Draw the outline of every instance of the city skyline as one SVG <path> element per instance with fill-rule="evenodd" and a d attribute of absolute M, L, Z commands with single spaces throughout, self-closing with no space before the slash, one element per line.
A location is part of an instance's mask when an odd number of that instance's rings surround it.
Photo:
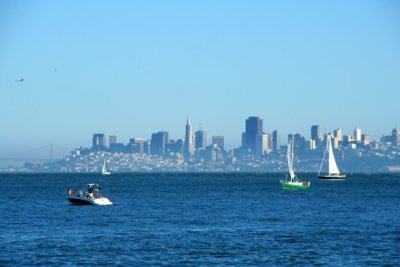
<path fill-rule="evenodd" d="M 4 164 L 4 158 L 1 158 L 0 170 L 7 171 L 24 171 L 31 170 L 35 171 L 88 172 L 96 172 L 101 161 L 113 164 L 112 171 L 228 171 L 259 170 L 282 171 L 288 143 L 292 141 L 293 147 L 301 162 L 304 171 L 310 171 L 315 170 L 318 159 L 326 150 L 329 142 L 335 152 L 341 159 L 341 163 L 347 170 L 360 171 L 395 171 L 400 169 L 398 162 L 400 151 L 400 129 L 392 129 L 391 133 L 376 140 L 359 128 L 355 128 L 352 134 L 343 134 L 342 129 L 337 128 L 327 134 L 322 134 L 320 125 L 310 125 L 310 140 L 297 131 L 287 135 L 287 142 L 283 142 L 278 129 L 267 133 L 263 128 L 263 118 L 256 116 L 251 116 L 246 119 L 241 145 L 231 149 L 226 149 L 224 143 L 224 136 L 212 136 L 210 145 L 207 140 L 207 131 L 203 129 L 193 132 L 190 116 L 187 116 L 184 139 L 179 139 L 170 138 L 170 133 L 164 130 L 152 133 L 150 139 L 138 136 L 129 138 L 129 143 L 123 143 L 115 134 L 93 133 L 91 147 L 77 146 L 63 155 L 61 160 L 53 157 L 54 145 L 50 144 L 50 158 L 37 160 L 32 157 L 26 160 L 23 166 Z"/>
<path fill-rule="evenodd" d="M 99 167 L 107 163 L 113 172 L 146 172 L 171 171 L 175 172 L 190 171 L 196 172 L 235 171 L 279 171 L 286 170 L 286 157 L 287 145 L 281 143 L 281 138 L 278 130 L 268 133 L 263 131 L 263 118 L 251 116 L 245 120 L 245 130 L 242 134 L 242 142 L 241 146 L 228 150 L 224 150 L 224 136 L 212 136 L 211 145 L 207 141 L 207 133 L 204 129 L 193 133 L 189 115 L 186 122 L 185 139 L 170 139 L 169 131 L 159 131 L 151 134 L 151 140 L 140 137 L 130 138 L 127 144 L 119 141 L 116 135 L 108 135 L 109 145 L 106 144 L 107 136 L 103 133 L 93 133 L 91 147 L 77 147 L 62 159 L 56 159 L 52 158 L 53 145 L 50 146 L 50 158 L 41 163 L 32 159 L 25 162 L 23 166 L 9 165 L 0 170 L 8 172 L 44 171 L 67 172 L 98 172 Z M 307 139 L 301 133 L 292 133 L 287 136 L 288 143 L 292 143 L 301 167 L 297 170 L 309 172 L 315 171 L 329 144 L 330 144 L 344 171 L 391 172 L 400 170 L 399 159 L 400 129 L 393 129 L 391 133 L 378 140 L 373 140 L 371 136 L 365 133 L 359 128 L 354 129 L 353 135 L 344 134 L 339 127 L 329 134 L 321 135 L 320 125 L 312 125 L 310 129 L 311 139 Z"/>
<path fill-rule="evenodd" d="M 310 125 L 309 134 L 305 134 L 298 131 L 293 131 L 283 135 L 288 137 L 287 142 L 281 135 L 281 133 L 278 128 L 271 131 L 265 131 L 263 128 L 263 118 L 256 116 L 249 116 L 245 121 L 244 131 L 242 133 L 242 137 L 241 144 L 238 144 L 234 147 L 226 148 L 229 150 L 241 147 L 251 149 L 252 151 L 256 151 L 257 143 L 257 137 L 266 134 L 270 135 L 272 139 L 270 145 L 268 146 L 270 151 L 278 150 L 281 145 L 285 145 L 290 141 L 289 138 L 292 134 L 299 135 L 306 140 L 314 140 L 317 147 L 320 146 L 325 137 L 328 135 L 338 139 L 338 141 L 343 141 L 346 137 L 355 142 L 361 143 L 363 137 L 367 136 L 370 141 L 379 141 L 383 138 L 391 135 L 395 131 L 400 131 L 398 128 L 394 128 L 383 134 L 377 139 L 373 138 L 369 133 L 362 129 L 357 127 L 349 132 L 344 132 L 341 127 L 322 132 L 319 124 Z M 183 144 L 183 153 L 191 154 L 185 158 L 190 158 L 194 153 L 196 149 L 203 149 L 209 144 L 214 144 L 214 138 L 222 138 L 223 141 L 225 135 L 213 136 L 211 141 L 207 139 L 208 133 L 207 129 L 200 128 L 196 131 L 193 131 L 190 116 L 187 117 L 184 137 L 176 137 L 170 138 L 169 131 L 165 130 L 154 133 L 151 134 L 152 138 L 148 138 L 141 136 L 132 136 L 128 139 L 131 142 L 136 139 L 152 141 L 154 135 L 160 134 L 162 136 L 168 136 L 163 138 L 166 145 L 171 140 L 182 140 Z M 94 133 L 92 139 L 92 148 L 102 148 L 107 147 L 106 141 L 108 137 L 103 133 Z M 110 140 L 109 145 L 121 142 L 120 138 L 117 139 L 118 135 L 114 133 L 109 135 Z M 101 136 L 101 142 L 97 139 Z M 223 144 L 221 148 L 225 148 Z"/>
<path fill-rule="evenodd" d="M 116 132 L 106 133 L 101 131 L 90 134 L 91 138 L 87 137 L 84 143 L 76 144 L 69 148 L 63 147 L 58 144 L 51 143 L 42 144 L 40 151 L 37 155 L 35 151 L 37 147 L 32 150 L 30 146 L 25 150 L 18 151 L 16 155 L 28 156 L 29 151 L 34 152 L 28 157 L 33 159 L 36 157 L 43 158 L 43 155 L 49 155 L 46 146 L 56 146 L 60 149 L 57 154 L 56 149 L 52 152 L 56 157 L 61 158 L 74 149 L 80 147 L 94 148 L 97 147 L 100 149 L 109 148 L 111 144 L 110 139 L 113 143 L 122 144 L 126 144 L 135 143 L 135 139 L 139 139 L 142 141 L 151 141 L 154 137 L 159 135 L 164 144 L 169 143 L 164 140 L 181 140 L 184 142 L 188 133 L 181 129 L 181 135 L 173 137 L 168 129 L 160 130 L 151 132 L 149 136 L 139 135 L 133 135 L 122 137 Z M 242 147 L 244 143 L 246 147 L 251 148 L 252 150 L 256 149 L 255 145 L 248 147 L 243 141 L 246 131 L 247 124 L 249 120 L 254 119 L 261 121 L 261 126 L 256 126 L 257 122 L 253 127 L 258 128 L 257 133 L 253 133 L 253 138 L 260 134 L 266 133 L 272 136 L 274 132 L 277 132 L 278 144 L 285 146 L 288 142 L 288 137 L 292 134 L 299 135 L 307 140 L 313 139 L 314 128 L 317 127 L 321 141 L 325 135 L 330 134 L 335 137 L 339 130 L 341 137 L 346 136 L 352 137 L 355 141 L 359 141 L 362 135 L 367 134 L 373 141 L 378 141 L 385 136 L 389 136 L 394 128 L 382 133 L 378 138 L 371 137 L 368 131 L 356 127 L 347 132 L 338 127 L 328 130 L 321 130 L 321 125 L 317 124 L 310 125 L 307 133 L 294 130 L 285 134 L 278 129 L 269 128 L 263 129 L 263 118 L 259 116 L 250 116 L 243 121 L 243 128 L 241 132 L 236 134 L 242 139 L 236 144 L 226 146 L 224 143 L 226 151 Z M 193 155 L 195 147 L 196 137 L 196 133 L 201 132 L 212 137 L 222 137 L 225 144 L 225 134 L 214 135 L 210 135 L 209 131 L 201 126 L 197 130 L 192 128 L 190 115 L 186 116 L 186 130 L 189 125 L 192 138 L 191 144 L 193 152 L 191 154 Z M 205 145 L 213 144 L 212 140 L 206 138 Z M 3 156 L 13 158 L 10 154 L 3 154 Z M 272 152 L 273 145 L 272 142 L 269 148 Z M 165 152 L 155 153 L 162 155 Z M 0 166 L 5 165 L 0 162 Z M 356 138 L 357 134 L 361 136 Z M 150 146 L 148 151 L 151 151 Z M 315 139 L 317 143 L 318 146 L 318 141 Z"/>
<path fill-rule="evenodd" d="M 192 118 L 192 132 L 205 128 L 209 136 L 223 136 L 226 150 L 240 145 L 243 122 L 249 115 L 263 118 L 265 132 L 280 131 L 282 144 L 286 142 L 286 135 L 297 131 L 308 138 L 310 125 L 321 124 L 321 133 L 341 128 L 344 134 L 352 134 L 355 128 L 360 128 L 376 139 L 400 126 L 397 115 L 397 102 L 400 92 L 400 38 L 398 34 L 400 5 L 395 1 L 346 1 L 324 2 L 310 1 L 299 3 L 286 1 L 274 2 L 222 2 L 181 3 L 155 2 L 155 4 L 121 1 L 117 3 L 90 1 L 81 2 L 67 1 L 5 1 L 0 2 L 0 77 L 2 128 L 0 136 L 0 156 L 10 156 L 52 143 L 72 150 L 76 145 L 90 146 L 90 136 L 96 132 L 116 135 L 125 142 L 138 135 L 147 139 L 156 131 L 168 131 L 171 139 L 184 138 L 182 123 L 189 113 Z"/>

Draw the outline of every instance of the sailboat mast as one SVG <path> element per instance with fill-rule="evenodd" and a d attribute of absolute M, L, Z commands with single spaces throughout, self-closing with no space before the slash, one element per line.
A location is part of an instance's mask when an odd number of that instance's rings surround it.
<path fill-rule="evenodd" d="M 294 133 L 292 133 L 292 139 L 291 154 L 291 166 L 293 174 L 293 177 L 291 177 L 291 181 L 294 181 L 295 177 L 294 170 L 294 164 L 293 166 L 294 158 Z"/>
<path fill-rule="evenodd" d="M 291 152 L 292 160 L 292 164 L 293 166 L 294 152 L 294 134 L 292 134 L 292 143 Z"/>
<path fill-rule="evenodd" d="M 330 138 L 328 134 L 327 139 L 327 144 L 325 148 L 322 160 L 320 166 L 318 173 L 318 175 L 319 175 L 322 169 L 322 168 L 326 154 L 326 153 L 328 149 L 328 139 Z"/>

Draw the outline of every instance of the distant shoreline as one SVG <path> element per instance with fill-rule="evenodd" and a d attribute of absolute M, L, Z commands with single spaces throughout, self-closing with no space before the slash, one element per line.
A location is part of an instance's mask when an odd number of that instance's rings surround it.
<path fill-rule="evenodd" d="M 165 171 L 135 172 L 115 172 L 105 178 L 110 179 L 114 176 L 119 176 L 127 174 L 144 175 L 163 175 L 167 174 L 176 175 L 187 174 L 196 175 L 200 176 L 205 174 L 212 175 L 219 175 L 223 174 L 232 175 L 238 174 L 239 175 L 266 175 L 270 174 L 273 175 L 280 174 L 284 175 L 288 172 L 280 171 L 273 172 L 269 171 L 256 171 L 252 172 L 246 171 Z M 101 173 L 93 172 L 54 172 L 36 171 L 38 172 L 30 171 L 25 172 L 23 171 L 0 171 L 0 175 L 7 174 L 28 174 L 26 175 L 34 174 L 38 174 L 51 175 L 55 174 L 76 175 L 93 175 L 103 177 Z M 349 176 L 360 175 L 379 175 L 383 174 L 390 175 L 400 175 L 400 171 L 394 172 L 363 172 L 351 172 L 345 173 Z M 307 175 L 313 175 L 317 178 L 317 172 L 309 172 L 306 171 L 302 172 L 298 172 L 298 176 Z"/>

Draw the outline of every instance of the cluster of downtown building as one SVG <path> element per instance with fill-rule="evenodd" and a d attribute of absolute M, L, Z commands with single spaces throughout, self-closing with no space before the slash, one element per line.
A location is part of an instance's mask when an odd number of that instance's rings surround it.
<path fill-rule="evenodd" d="M 96 155 L 100 153 L 100 158 L 104 157 L 104 153 L 120 157 L 124 155 L 145 155 L 145 161 L 137 163 L 144 165 L 153 161 L 162 161 L 166 159 L 171 159 L 169 170 L 173 171 L 176 165 L 176 170 L 191 171 L 215 171 L 237 170 L 250 171 L 254 170 L 283 171 L 287 169 L 285 156 L 287 146 L 281 144 L 281 135 L 277 129 L 269 133 L 263 131 L 263 118 L 253 116 L 245 120 L 245 130 L 242 134 L 242 143 L 240 147 L 226 151 L 224 147 L 224 136 L 211 136 L 211 144 L 208 144 L 208 136 L 206 131 L 201 129 L 193 132 L 192 125 L 189 116 L 186 123 L 184 139 L 171 140 L 167 131 L 160 131 L 152 134 L 149 140 L 139 137 L 131 138 L 127 144 L 117 142 L 117 135 L 108 136 L 109 146 L 106 145 L 106 135 L 101 133 L 93 134 L 92 145 L 90 149 L 79 149 L 74 152 L 78 156 L 87 154 Z M 400 134 L 399 129 L 394 129 L 391 135 L 383 136 L 380 141 L 375 141 L 367 134 L 356 128 L 353 135 L 344 135 L 341 129 L 336 129 L 329 133 L 322 134 L 320 125 L 311 125 L 311 139 L 307 140 L 304 136 L 298 133 L 288 134 L 287 140 L 294 140 L 295 153 L 298 158 L 300 169 L 306 171 L 317 171 L 326 146 L 327 136 L 331 135 L 332 144 L 339 163 L 344 170 L 352 170 L 351 165 L 355 166 L 354 170 L 365 171 L 376 171 L 381 170 L 386 171 L 393 166 L 400 169 L 400 152 L 399 148 Z M 118 171 L 117 165 L 110 168 Z M 136 156 L 135 160 L 140 161 L 140 157 Z M 368 159 L 375 163 L 369 164 Z M 153 162 L 152 165 L 158 165 Z"/>
<path fill-rule="evenodd" d="M 109 147 L 106 146 L 106 138 L 105 134 L 94 134 L 92 140 L 92 146 L 91 151 L 103 151 L 129 153 L 141 153 L 162 156 L 174 155 L 178 154 L 182 155 L 184 159 L 189 161 L 204 160 L 216 161 L 223 158 L 224 146 L 224 136 L 212 136 L 212 140 L 211 145 L 207 145 L 208 137 L 207 132 L 203 130 L 199 130 L 194 133 L 188 116 L 185 139 L 171 140 L 167 131 L 161 131 L 153 133 L 150 140 L 145 140 L 141 137 L 131 138 L 128 144 L 117 143 L 117 135 L 109 135 Z M 287 138 L 288 142 L 293 139 L 298 153 L 325 148 L 326 144 L 327 136 L 331 135 L 332 144 L 334 149 L 347 148 L 353 149 L 362 148 L 378 148 L 380 142 L 374 141 L 370 135 L 362 132 L 360 128 L 356 128 L 353 135 L 343 135 L 342 129 L 338 128 L 327 134 L 322 135 L 320 125 L 311 125 L 311 139 L 307 140 L 304 136 L 298 133 L 289 134 Z M 241 147 L 230 151 L 228 155 L 233 157 L 262 156 L 266 154 L 286 152 L 286 145 L 281 146 L 281 138 L 278 130 L 268 133 L 263 132 L 263 120 L 259 117 L 249 117 L 245 123 L 245 132 L 242 133 L 242 143 Z M 393 129 L 392 134 L 381 138 L 381 142 L 398 146 L 400 141 L 400 129 Z"/>
<path fill-rule="evenodd" d="M 169 132 L 165 131 L 161 131 L 152 134 L 150 140 L 145 140 L 141 137 L 131 138 L 130 139 L 128 144 L 118 143 L 116 135 L 111 135 L 108 137 L 109 141 L 109 147 L 106 146 L 106 138 L 105 134 L 99 133 L 93 135 L 91 151 L 107 151 L 111 153 L 133 153 L 153 155 L 156 156 L 171 157 L 183 159 L 187 161 L 203 160 L 208 161 L 216 161 L 224 159 L 224 136 L 212 136 L 212 145 L 207 145 L 208 138 L 206 130 L 198 130 L 193 135 L 193 132 L 189 116 L 187 120 L 185 139 L 180 139 L 174 140 L 169 138 Z"/>

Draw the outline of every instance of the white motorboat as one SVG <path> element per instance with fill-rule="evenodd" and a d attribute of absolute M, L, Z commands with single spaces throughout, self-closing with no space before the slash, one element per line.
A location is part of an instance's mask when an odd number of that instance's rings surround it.
<path fill-rule="evenodd" d="M 101 193 L 101 187 L 97 184 L 88 184 L 86 190 L 80 190 L 82 189 L 75 190 L 71 188 L 68 189 L 68 194 L 67 198 L 72 204 L 91 205 L 112 205 L 113 203 L 107 198 L 102 196 Z"/>

